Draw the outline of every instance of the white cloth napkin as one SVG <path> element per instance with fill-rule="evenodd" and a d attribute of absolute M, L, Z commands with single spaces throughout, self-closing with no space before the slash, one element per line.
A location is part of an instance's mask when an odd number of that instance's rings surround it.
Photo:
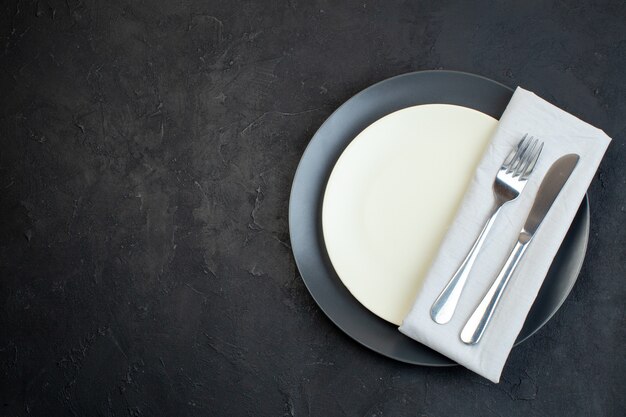
<path fill-rule="evenodd" d="M 530 92 L 518 87 L 500 120 L 498 126 L 464 198 L 453 223 L 447 233 L 410 312 L 399 329 L 403 333 L 452 359 L 460 364 L 494 382 L 498 383 L 505 362 L 553 260 L 611 140 L 605 133 L 547 102 Z M 488 217 L 494 201 L 492 186 L 499 167 L 507 155 L 525 133 L 539 138 L 545 142 L 542 154 L 522 194 L 514 201 L 507 204 L 501 212 L 488 237 L 469 277 L 452 320 L 444 325 L 437 324 L 430 317 L 431 306 L 470 249 Z M 459 339 L 461 330 L 495 278 L 513 246 L 530 210 L 540 183 L 552 163 L 562 156 L 571 153 L 580 154 L 580 160 L 537 232 L 505 291 L 492 319 L 481 340 L 477 345 L 466 345 Z"/>

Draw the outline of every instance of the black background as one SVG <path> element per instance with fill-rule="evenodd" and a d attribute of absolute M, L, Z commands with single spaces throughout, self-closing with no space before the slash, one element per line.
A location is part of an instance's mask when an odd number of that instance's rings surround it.
<path fill-rule="evenodd" d="M 451 416 L 622 416 L 626 414 L 625 226 L 626 194 L 626 6 L 623 1 L 423 2 L 240 1 L 10 0 L 0 5 L 0 416 Z M 290 184 L 303 148 L 326 117 L 351 95 L 379 80 L 410 71 L 436 68 L 468 71 L 486 76 L 513 87 L 519 84 L 600 128 L 614 139 L 589 191 L 592 221 L 588 253 L 577 285 L 559 312 L 540 332 L 512 352 L 498 386 L 462 368 L 425 368 L 398 363 L 366 350 L 339 331 L 319 310 L 301 282 L 290 251 L 287 218 Z"/>

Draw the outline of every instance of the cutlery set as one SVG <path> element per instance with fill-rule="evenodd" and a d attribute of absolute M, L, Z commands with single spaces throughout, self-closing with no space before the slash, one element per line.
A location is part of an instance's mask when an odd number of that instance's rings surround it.
<path fill-rule="evenodd" d="M 493 186 L 494 195 L 496 202 L 485 225 L 463 261 L 434 303 L 431 309 L 431 317 L 437 324 L 446 324 L 451 320 L 477 257 L 498 215 L 506 204 L 516 199 L 523 191 L 528 179 L 535 167 L 543 149 L 543 142 L 525 135 L 505 159 L 497 173 Z M 568 154 L 554 162 L 543 179 L 527 219 L 511 252 L 494 281 L 466 323 L 460 334 L 461 341 L 469 345 L 477 344 L 483 335 L 509 281 L 541 223 L 578 162 L 579 156 L 575 154 Z"/>

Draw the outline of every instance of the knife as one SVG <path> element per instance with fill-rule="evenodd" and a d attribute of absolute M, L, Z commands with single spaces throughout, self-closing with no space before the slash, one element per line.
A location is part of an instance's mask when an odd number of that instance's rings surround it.
<path fill-rule="evenodd" d="M 486 328 L 490 321 L 504 291 L 519 262 L 551 207 L 576 166 L 580 156 L 576 154 L 569 154 L 562 157 L 553 163 L 542 181 L 527 219 L 520 233 L 516 244 L 497 277 L 478 306 L 473 313 L 462 330 L 460 337 L 465 344 L 473 345 L 479 342 Z"/>

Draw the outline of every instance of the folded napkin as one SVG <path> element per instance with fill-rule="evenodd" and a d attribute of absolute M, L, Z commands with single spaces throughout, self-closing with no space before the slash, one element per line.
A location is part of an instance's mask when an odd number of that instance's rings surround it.
<path fill-rule="evenodd" d="M 506 360 L 560 245 L 565 236 L 589 185 L 611 140 L 605 133 L 523 89 L 517 88 L 503 115 L 452 224 L 446 235 L 412 308 L 399 329 L 404 334 L 439 352 L 471 370 L 497 383 Z M 448 324 L 440 325 L 431 320 L 430 311 L 433 303 L 468 252 L 487 219 L 494 202 L 492 187 L 497 171 L 507 155 L 526 133 L 544 141 L 542 154 L 521 195 L 503 208 L 490 232 L 471 272 L 452 320 Z M 475 345 L 466 345 L 459 339 L 461 330 L 497 275 L 514 244 L 530 210 L 540 183 L 552 163 L 562 156 L 571 153 L 580 154 L 580 160 L 534 237 L 503 295 L 491 321 L 479 343 Z"/>

